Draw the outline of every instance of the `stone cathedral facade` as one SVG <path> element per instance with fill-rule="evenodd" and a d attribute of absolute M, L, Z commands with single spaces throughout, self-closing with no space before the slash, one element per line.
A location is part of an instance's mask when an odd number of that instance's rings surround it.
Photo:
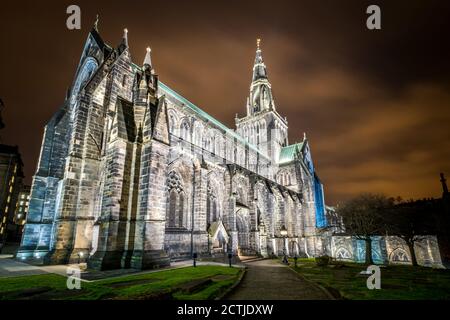
<path fill-rule="evenodd" d="M 227 127 L 160 81 L 148 49 L 142 64 L 138 65 L 131 60 L 126 29 L 120 45 L 114 48 L 105 43 L 94 26 L 86 41 L 73 83 L 62 106 L 46 125 L 36 172 L 33 179 L 29 211 L 20 249 L 16 258 L 49 264 L 56 264 L 86 261 L 90 267 L 100 269 L 131 268 L 144 269 L 165 266 L 172 260 L 191 258 L 194 252 L 201 256 L 215 256 L 230 252 L 242 255 L 281 255 L 316 256 L 332 251 L 331 243 L 347 240 L 332 239 L 326 230 L 328 224 L 323 187 L 313 164 L 309 142 L 305 135 L 299 143 L 289 144 L 287 119 L 281 116 L 274 98 L 258 40 L 247 105 L 242 107 L 246 114 L 235 119 L 236 129 Z M 336 252 L 346 258 L 346 253 Z"/>

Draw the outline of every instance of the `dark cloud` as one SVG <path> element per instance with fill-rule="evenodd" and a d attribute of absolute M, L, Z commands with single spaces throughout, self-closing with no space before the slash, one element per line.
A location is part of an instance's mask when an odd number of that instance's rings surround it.
<path fill-rule="evenodd" d="M 77 1 L 82 10 L 82 31 L 70 31 L 65 28 L 65 8 L 73 2 L 27 1 L 1 4 L 0 31 L 2 39 L 0 93 L 6 105 L 4 116 L 7 127 L 2 133 L 3 142 L 19 145 L 25 161 L 27 180 L 31 181 L 37 161 L 44 124 L 57 109 L 72 81 L 81 50 L 96 13 L 100 13 L 100 33 L 110 45 L 119 44 L 124 26 L 128 28 L 132 56 L 136 63 L 141 63 L 147 44 L 152 47 L 153 61 L 161 80 L 231 127 L 236 113 L 243 114 L 250 81 L 256 38 L 261 36 L 264 57 L 273 87 L 278 111 L 288 117 L 291 143 L 301 139 L 305 130 L 311 142 L 314 160 L 326 187 L 327 202 L 335 203 L 363 191 L 383 192 L 389 195 L 415 198 L 440 195 L 439 172 L 450 172 L 450 107 L 450 67 L 449 56 L 450 3 L 446 1 L 377 1 L 382 9 L 382 30 L 374 32 L 365 28 L 365 10 L 371 2 L 362 1 L 246 1 Z"/>

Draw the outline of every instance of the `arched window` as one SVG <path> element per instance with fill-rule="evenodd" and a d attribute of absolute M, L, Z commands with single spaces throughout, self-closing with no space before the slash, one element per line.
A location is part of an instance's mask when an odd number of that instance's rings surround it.
<path fill-rule="evenodd" d="M 207 199 L 207 200 L 206 208 L 207 212 L 206 216 L 207 224 L 208 229 L 211 222 L 210 210 L 211 204 L 211 198 L 208 194 Z"/>
<path fill-rule="evenodd" d="M 128 77 L 126 74 L 124 74 L 122 80 L 122 87 L 125 87 L 127 83 Z"/>
<path fill-rule="evenodd" d="M 206 215 L 207 224 L 207 228 L 214 222 L 218 220 L 219 218 L 218 201 L 215 193 L 211 185 L 208 185 L 207 194 Z"/>
<path fill-rule="evenodd" d="M 189 123 L 188 125 L 187 121 L 183 121 L 181 125 L 180 131 L 180 136 L 182 139 L 186 141 L 190 141 L 190 132 Z"/>
<path fill-rule="evenodd" d="M 173 171 L 169 173 L 167 182 L 169 193 L 169 202 L 167 208 L 166 224 L 168 228 L 187 228 L 187 221 L 186 208 L 187 210 L 186 198 L 182 186 L 180 178 L 176 172 Z"/>
<path fill-rule="evenodd" d="M 345 248 L 339 248 L 336 253 L 336 259 L 341 260 L 348 260 L 352 259 L 351 253 Z"/>
<path fill-rule="evenodd" d="M 203 128 L 200 122 L 196 121 L 194 125 L 193 140 L 193 142 L 196 146 L 201 147 L 202 147 Z"/>
<path fill-rule="evenodd" d="M 217 152 L 215 150 L 215 138 L 211 132 L 210 141 L 210 147 L 209 151 L 213 153 Z"/>
<path fill-rule="evenodd" d="M 212 221 L 216 221 L 217 219 L 217 199 L 213 199 L 212 204 L 211 213 L 212 215 Z"/>
<path fill-rule="evenodd" d="M 182 191 L 179 195 L 179 200 L 178 217 L 178 227 L 184 227 L 184 194 Z"/>
<path fill-rule="evenodd" d="M 168 222 L 168 227 L 175 227 L 176 225 L 176 209 L 177 197 L 177 193 L 175 189 L 172 189 L 170 192 L 169 199 L 169 203 Z"/>
<path fill-rule="evenodd" d="M 256 126 L 256 144 L 257 146 L 260 142 L 260 128 L 258 123 Z"/>
<path fill-rule="evenodd" d="M 401 248 L 396 248 L 391 254 L 391 260 L 394 262 L 409 262 L 410 260 L 408 254 L 405 250 Z"/>
<path fill-rule="evenodd" d="M 175 130 L 177 123 L 177 119 L 175 114 L 174 113 L 173 109 L 170 109 L 168 113 L 169 121 L 169 129 L 170 133 L 174 134 L 178 134 L 177 133 L 173 131 Z"/>

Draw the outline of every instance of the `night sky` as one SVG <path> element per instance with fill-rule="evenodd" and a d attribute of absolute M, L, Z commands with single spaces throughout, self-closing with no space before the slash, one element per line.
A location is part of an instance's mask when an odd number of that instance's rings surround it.
<path fill-rule="evenodd" d="M 326 203 L 335 204 L 361 192 L 382 192 L 389 196 L 400 196 L 405 199 L 441 196 L 439 172 L 450 173 L 450 1 L 260 1 L 112 1 L 2 1 L 0 5 L 1 62 L 0 95 L 6 106 L 2 114 L 7 127 L 0 133 L 3 143 L 19 145 L 25 165 L 26 182 L 30 183 L 37 164 L 44 125 L 63 102 L 67 88 L 71 85 L 84 43 L 97 14 L 100 14 L 99 31 L 105 41 L 114 46 L 119 45 L 125 26 L 129 31 L 129 43 L 133 60 L 142 64 L 146 46 L 151 46 L 153 64 L 161 80 L 224 123 L 234 128 L 234 114 L 244 115 L 257 39 L 262 38 L 261 46 L 279 113 L 288 118 L 290 143 L 300 141 L 305 130 L 310 141 L 314 161 L 325 187 Z M 366 7 L 371 4 L 379 4 L 382 11 L 382 30 L 371 31 L 366 28 Z M 82 12 L 82 29 L 71 31 L 66 28 L 66 7 L 71 4 L 79 4 Z"/>

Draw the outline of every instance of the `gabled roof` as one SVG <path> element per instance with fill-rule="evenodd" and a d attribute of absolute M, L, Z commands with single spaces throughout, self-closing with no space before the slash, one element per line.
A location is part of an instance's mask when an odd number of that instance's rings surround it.
<path fill-rule="evenodd" d="M 277 163 L 281 164 L 290 162 L 296 159 L 297 154 L 299 153 L 303 146 L 303 142 L 295 144 L 293 144 L 282 148 L 280 152 L 279 162 Z"/>
<path fill-rule="evenodd" d="M 222 235 L 225 239 L 227 243 L 229 239 L 229 236 L 221 220 L 213 222 L 212 223 L 208 231 L 210 235 L 213 239 L 216 239 L 220 231 L 222 232 Z"/>

